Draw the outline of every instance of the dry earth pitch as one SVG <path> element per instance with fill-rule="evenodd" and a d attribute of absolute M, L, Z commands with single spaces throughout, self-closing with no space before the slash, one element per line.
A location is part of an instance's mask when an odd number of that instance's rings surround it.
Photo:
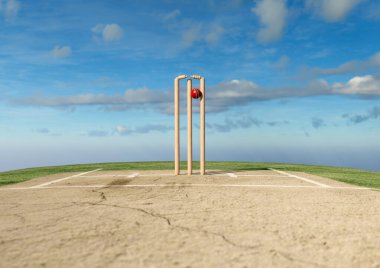
<path fill-rule="evenodd" d="M 209 171 L 207 176 L 172 176 L 172 171 L 98 171 L 86 173 L 58 174 L 0 188 L 0 267 L 380 267 L 380 192 L 353 186 L 311 175 L 293 172 L 280 173 L 274 170 L 250 171 Z"/>

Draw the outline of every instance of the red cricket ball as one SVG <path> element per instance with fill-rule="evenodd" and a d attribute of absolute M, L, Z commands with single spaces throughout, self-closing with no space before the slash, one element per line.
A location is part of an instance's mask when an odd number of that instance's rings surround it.
<path fill-rule="evenodd" d="M 192 88 L 191 94 L 192 98 L 197 99 L 201 97 L 202 95 L 201 91 L 198 89 L 194 88 L 193 90 Z"/>

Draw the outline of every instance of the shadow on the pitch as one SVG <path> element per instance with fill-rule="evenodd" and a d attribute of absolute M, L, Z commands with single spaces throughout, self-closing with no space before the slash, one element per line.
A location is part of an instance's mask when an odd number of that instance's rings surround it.
<path fill-rule="evenodd" d="M 128 184 L 133 180 L 129 179 L 116 179 L 118 180 L 114 180 L 108 184 L 108 186 L 117 185 L 126 185 Z"/>

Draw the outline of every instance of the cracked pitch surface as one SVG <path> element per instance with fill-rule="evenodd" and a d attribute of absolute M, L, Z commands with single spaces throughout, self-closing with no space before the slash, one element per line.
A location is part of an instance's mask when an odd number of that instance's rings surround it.
<path fill-rule="evenodd" d="M 0 191 L 0 267 L 7 267 L 202 267 L 380 267 L 380 192 L 365 190 L 298 188 L 202 188 L 182 187 L 148 188 L 118 188 L 106 187 L 95 189 L 80 188 L 64 189 L 31 189 L 23 191 Z M 122 178 L 108 178 L 109 183 Z M 175 182 L 176 178 L 163 178 Z M 223 177 L 223 182 L 229 178 Z"/>

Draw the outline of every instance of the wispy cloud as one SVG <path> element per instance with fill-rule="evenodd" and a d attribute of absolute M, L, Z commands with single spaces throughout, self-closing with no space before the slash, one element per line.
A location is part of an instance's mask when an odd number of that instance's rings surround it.
<path fill-rule="evenodd" d="M 344 83 L 336 83 L 330 84 L 324 80 L 314 80 L 307 84 L 300 86 L 286 86 L 278 88 L 272 88 L 262 87 L 251 81 L 245 80 L 232 80 L 223 82 L 213 86 L 208 87 L 206 95 L 207 101 L 206 108 L 208 112 L 222 112 L 234 107 L 238 107 L 259 101 L 265 101 L 290 98 L 295 98 L 328 95 L 355 96 L 364 98 L 380 96 L 380 82 L 379 78 L 372 76 L 357 76 Z M 123 111 L 133 109 L 152 109 L 167 114 L 173 114 L 173 95 L 172 90 L 166 90 L 156 91 L 145 88 L 143 89 L 134 89 L 128 90 L 123 94 L 108 95 L 104 94 L 84 94 L 68 96 L 53 96 L 37 95 L 13 99 L 12 103 L 24 105 L 70 108 L 80 106 L 99 106 L 108 111 Z M 185 92 L 181 91 L 181 101 L 182 99 L 181 107 L 185 107 Z M 196 106 L 193 111 L 197 111 Z"/>
<path fill-rule="evenodd" d="M 160 132 L 162 133 L 173 130 L 173 127 L 167 126 L 168 125 L 154 124 L 146 124 L 148 125 L 139 126 L 131 128 L 121 125 L 116 126 L 114 130 L 117 134 L 124 136 L 124 135 L 139 134 L 146 134 L 152 132 Z"/>
<path fill-rule="evenodd" d="M 96 36 L 101 36 L 104 41 L 107 42 L 113 42 L 118 41 L 123 38 L 124 32 L 124 31 L 120 25 L 113 23 L 111 24 L 98 24 L 94 26 L 91 30 Z"/>
<path fill-rule="evenodd" d="M 65 46 L 59 47 L 61 46 L 55 46 L 53 50 L 52 49 L 52 54 L 54 58 L 65 58 L 70 56 L 72 51 L 71 52 L 71 48 L 69 46 Z"/>
<path fill-rule="evenodd" d="M 63 96 L 51 97 L 38 95 L 22 98 L 19 102 L 23 104 L 30 105 L 56 107 L 90 105 L 120 105 L 124 104 L 135 105 L 141 104 L 140 105 L 164 102 L 166 97 L 169 93 L 167 92 L 158 94 L 157 92 L 147 89 L 137 89 L 135 90 L 127 90 L 124 94 L 120 95 L 89 94 L 83 94 L 71 96 Z"/>
<path fill-rule="evenodd" d="M 367 7 L 367 18 L 371 19 L 372 20 L 380 20 L 380 3 L 375 3 L 377 4 L 373 4 Z"/>
<path fill-rule="evenodd" d="M 199 19 L 196 20 L 189 17 L 187 13 L 183 15 L 180 10 L 177 9 L 167 13 L 157 15 L 162 18 L 163 26 L 164 24 L 170 33 L 169 35 L 176 40 L 168 47 L 165 49 L 170 49 L 170 54 L 177 54 L 194 47 L 201 48 L 205 46 L 214 46 L 220 43 L 226 31 L 221 22 L 216 20 L 207 21 Z"/>
<path fill-rule="evenodd" d="M 20 4 L 18 0 L 0 0 L 0 15 L 1 13 L 4 17 L 6 21 L 10 22 L 14 20 L 17 16 L 20 9 Z"/>
<path fill-rule="evenodd" d="M 318 80 L 313 81 L 306 85 L 297 87 L 295 86 L 286 86 L 279 88 L 272 88 L 262 87 L 250 81 L 244 80 L 229 80 L 221 83 L 211 88 L 206 96 L 207 96 L 209 105 L 208 110 L 215 111 L 213 112 L 223 111 L 231 107 L 240 106 L 254 102 L 288 98 L 291 97 L 304 97 L 320 95 L 327 95 L 332 94 L 331 87 L 326 81 Z"/>
<path fill-rule="evenodd" d="M 310 9 L 325 20 L 329 22 L 335 22 L 343 20 L 349 13 L 352 9 L 360 3 L 366 0 L 305 0 L 306 7 Z"/>
<path fill-rule="evenodd" d="M 253 117 L 249 115 L 244 115 L 246 116 L 241 116 L 237 118 L 233 118 L 229 117 L 225 119 L 223 123 L 211 123 L 207 124 L 207 128 L 216 130 L 218 132 L 228 132 L 239 129 L 246 129 L 254 126 L 256 127 L 260 127 L 264 125 L 266 125 L 272 127 L 279 125 L 288 124 L 290 123 L 286 120 L 282 121 L 263 121 L 257 118 Z"/>
<path fill-rule="evenodd" d="M 39 128 L 32 130 L 37 133 L 51 136 L 61 136 L 61 134 L 57 132 L 53 132 L 51 129 L 47 128 Z"/>
<path fill-rule="evenodd" d="M 162 19 L 166 21 L 176 19 L 177 17 L 181 15 L 181 11 L 179 9 L 175 9 L 177 10 L 174 10 L 168 13 L 164 14 L 161 15 Z"/>
<path fill-rule="evenodd" d="M 55 82 L 55 86 L 65 89 L 70 89 L 83 87 L 98 88 L 125 88 L 128 84 L 128 83 L 122 80 L 120 80 L 114 79 L 108 76 L 100 76 L 92 81 L 84 82 L 60 81 Z"/>
<path fill-rule="evenodd" d="M 245 0 L 209 0 L 205 1 L 207 2 L 210 9 L 211 10 L 214 12 L 225 12 L 226 10 L 229 11 L 233 9 L 238 8 L 244 4 Z"/>
<path fill-rule="evenodd" d="M 202 30 L 201 24 L 197 23 L 199 24 L 193 24 L 191 25 L 186 29 L 182 32 L 181 41 L 181 48 L 189 48 L 193 46 L 193 44 L 194 44 L 201 39 L 202 35 L 201 34 L 201 28 Z"/>
<path fill-rule="evenodd" d="M 364 114 L 352 114 L 346 113 L 348 114 L 343 114 L 342 117 L 348 119 L 348 122 L 352 124 L 357 124 L 362 123 L 369 120 L 374 119 L 380 118 L 380 108 L 379 106 L 375 106 Z"/>
<path fill-rule="evenodd" d="M 277 60 L 278 61 L 274 63 L 273 66 L 278 69 L 284 69 L 288 64 L 290 60 L 288 56 L 284 55 L 283 55 Z"/>
<path fill-rule="evenodd" d="M 207 128 L 214 131 L 219 132 L 230 132 L 236 130 L 243 129 L 247 129 L 253 127 L 259 127 L 266 126 L 273 127 L 281 125 L 286 125 L 290 123 L 286 120 L 274 121 L 264 121 L 249 115 L 245 115 L 237 118 L 228 117 L 221 123 L 207 123 Z M 134 134 L 147 134 L 152 132 L 156 132 L 165 133 L 169 131 L 173 131 L 173 126 L 166 125 L 162 124 L 147 124 L 140 126 L 134 126 L 130 127 L 125 125 L 117 125 L 112 131 L 98 130 L 92 130 L 88 131 L 88 136 L 97 137 L 104 137 L 116 134 L 122 136 L 126 136 Z M 194 124 L 195 127 L 199 128 L 199 125 Z"/>
<path fill-rule="evenodd" d="M 286 22 L 287 13 L 287 9 L 286 4 L 284 0 L 261 0 L 257 3 L 256 7 L 251 10 L 259 19 L 262 26 L 257 35 L 258 40 L 263 43 L 267 43 L 275 41 L 279 39 L 282 35 Z"/>
<path fill-rule="evenodd" d="M 51 132 L 48 128 L 39 128 L 35 130 L 37 133 L 47 134 Z"/>
<path fill-rule="evenodd" d="M 222 37 L 225 32 L 225 29 L 219 24 L 212 24 L 205 38 L 206 42 L 213 45 L 217 44 Z"/>
<path fill-rule="evenodd" d="M 225 33 L 224 27 L 219 23 L 214 22 L 209 24 L 194 22 L 189 23 L 187 20 L 182 27 L 181 34 L 181 41 L 179 44 L 181 49 L 187 49 L 194 46 L 198 43 L 201 44 L 205 44 L 213 46 L 217 45 L 220 41 Z"/>
<path fill-rule="evenodd" d="M 302 79 L 308 79 L 321 76 L 326 76 L 333 75 L 344 74 L 352 72 L 363 71 L 371 69 L 380 67 L 380 53 L 379 51 L 365 60 L 355 60 L 346 62 L 336 67 L 330 68 L 307 67 L 303 67 L 299 72 L 298 77 Z"/>
<path fill-rule="evenodd" d="M 321 50 L 316 52 L 313 54 L 309 56 L 309 58 L 314 59 L 325 58 L 331 54 L 332 53 L 331 49 L 325 48 Z"/>
<path fill-rule="evenodd" d="M 88 131 L 88 136 L 93 137 L 105 137 L 109 135 L 109 132 L 104 130 L 92 130 Z"/>
<path fill-rule="evenodd" d="M 326 124 L 324 120 L 320 118 L 314 117 L 312 119 L 312 126 L 316 129 L 318 129 L 322 127 L 326 126 Z"/>

